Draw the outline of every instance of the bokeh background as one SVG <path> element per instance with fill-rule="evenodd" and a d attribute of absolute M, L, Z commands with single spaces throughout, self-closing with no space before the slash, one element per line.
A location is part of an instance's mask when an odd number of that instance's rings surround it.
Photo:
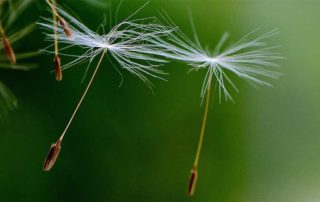
<path fill-rule="evenodd" d="M 223 33 L 229 31 L 233 42 L 258 27 L 261 34 L 276 28 L 281 32 L 267 42 L 280 46 L 279 50 L 286 59 L 279 62 L 283 76 L 280 80 L 273 81 L 274 87 L 256 89 L 244 82 L 235 78 L 241 93 L 232 92 L 235 102 L 213 103 L 210 107 L 209 118 L 199 168 L 199 179 L 196 194 L 192 198 L 186 195 L 187 184 L 195 153 L 202 117 L 203 109 L 200 105 L 200 91 L 205 71 L 187 74 L 188 66 L 174 62 L 162 67 L 170 73 L 167 82 L 152 80 L 156 87 L 153 94 L 140 80 L 124 72 L 124 84 L 118 88 L 121 78 L 106 60 L 66 137 L 58 161 L 50 173 L 42 172 L 42 165 L 51 143 L 55 141 L 61 133 L 85 86 L 81 81 L 86 65 L 80 65 L 64 72 L 64 81 L 56 82 L 50 72 L 53 68 L 52 56 L 42 55 L 29 60 L 40 64 L 38 69 L 28 72 L 1 70 L 0 77 L 12 90 L 19 100 L 19 108 L 8 116 L 8 121 L 0 125 L 0 200 L 5 201 L 199 201 L 236 202 L 307 202 L 320 201 L 320 133 L 320 84 L 319 80 L 320 54 L 320 1 L 316 0 L 153 0 L 135 18 L 158 16 L 158 10 L 164 9 L 184 32 L 192 38 L 188 13 L 190 9 L 202 43 L 214 47 Z M 96 7 L 77 0 L 68 0 L 67 8 L 77 15 L 89 28 L 96 29 L 110 9 L 114 12 L 119 1 L 108 1 L 108 7 Z M 15 46 L 20 50 L 35 50 L 46 47 L 48 43 L 43 41 L 42 30 L 38 29 Z M 43 3 L 37 0 L 38 5 L 33 5 L 18 21 L 16 26 L 32 23 L 40 16 L 50 16 Z M 119 19 L 123 19 L 144 4 L 144 0 L 125 0 L 119 12 Z"/>

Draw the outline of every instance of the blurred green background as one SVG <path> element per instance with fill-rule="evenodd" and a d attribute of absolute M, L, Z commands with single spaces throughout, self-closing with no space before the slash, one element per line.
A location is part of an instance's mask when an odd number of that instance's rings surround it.
<path fill-rule="evenodd" d="M 29 72 L 7 71 L 1 70 L 0 79 L 10 87 L 18 98 L 20 107 L 9 115 L 8 122 L 0 126 L 0 200 L 7 201 L 193 201 L 242 202 L 307 202 L 320 201 L 320 133 L 320 90 L 319 76 L 320 70 L 320 1 L 314 0 L 154 0 L 134 18 L 138 18 L 156 15 L 159 9 L 164 9 L 184 32 L 191 37 L 192 33 L 187 10 L 191 10 L 201 41 L 213 48 L 224 32 L 229 31 L 234 42 L 257 27 L 262 33 L 277 28 L 281 33 L 269 40 L 270 44 L 280 45 L 279 51 L 287 58 L 279 63 L 284 76 L 279 80 L 273 81 L 274 88 L 253 88 L 243 81 L 235 79 L 241 93 L 233 93 L 235 103 L 229 102 L 215 103 L 211 105 L 206 133 L 199 168 L 199 178 L 196 194 L 192 197 L 186 196 L 187 183 L 194 158 L 202 117 L 203 109 L 200 105 L 200 93 L 204 72 L 186 74 L 188 66 L 174 62 L 163 67 L 169 73 L 168 82 L 152 80 L 156 87 L 154 95 L 140 80 L 124 72 L 124 84 L 118 88 L 121 78 L 106 59 L 89 93 L 65 138 L 59 158 L 51 173 L 42 172 L 42 165 L 51 143 L 55 141 L 61 133 L 85 86 L 81 81 L 86 65 L 80 65 L 64 72 L 64 81 L 56 82 L 50 72 L 53 68 L 51 55 L 42 55 L 29 61 L 38 63 L 40 68 Z M 111 1 L 108 8 L 99 8 L 74 0 L 69 2 L 69 6 L 89 28 L 96 29 L 111 6 L 113 13 L 119 1 Z M 49 44 L 43 41 L 42 30 L 37 30 L 16 45 L 21 50 L 34 50 L 45 47 Z M 50 16 L 43 7 L 34 6 L 26 12 L 28 17 L 20 18 L 17 26 L 30 23 L 40 15 Z M 125 0 L 120 10 L 119 19 L 123 19 L 146 2 L 142 0 Z"/>

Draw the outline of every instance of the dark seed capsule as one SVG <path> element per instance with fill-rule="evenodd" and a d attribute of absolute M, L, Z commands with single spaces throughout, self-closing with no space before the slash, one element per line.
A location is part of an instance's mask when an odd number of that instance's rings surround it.
<path fill-rule="evenodd" d="M 44 163 L 43 168 L 44 171 L 48 171 L 52 168 L 56 161 L 58 156 L 61 149 L 61 142 L 59 139 L 56 143 L 52 144 L 49 151 Z"/>
<path fill-rule="evenodd" d="M 2 37 L 2 41 L 5 49 L 6 54 L 11 64 L 16 64 L 16 57 L 12 47 L 11 46 L 11 45 L 7 37 L 3 35 Z"/>
<path fill-rule="evenodd" d="M 189 196 L 192 196 L 194 194 L 195 190 L 198 177 L 198 172 L 196 168 L 193 168 L 191 171 L 191 173 L 188 186 L 188 192 L 187 192 Z"/>
<path fill-rule="evenodd" d="M 67 22 L 62 17 L 58 16 L 58 21 L 65 33 L 67 37 L 72 38 L 73 34 L 72 31 L 69 26 Z"/>
<path fill-rule="evenodd" d="M 55 70 L 56 75 L 56 79 L 57 81 L 61 81 L 62 79 L 62 74 L 61 61 L 59 56 L 57 54 L 54 58 Z"/>

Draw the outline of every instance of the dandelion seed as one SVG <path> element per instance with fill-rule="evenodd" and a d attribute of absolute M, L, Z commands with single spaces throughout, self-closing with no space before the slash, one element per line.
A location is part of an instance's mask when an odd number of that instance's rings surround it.
<path fill-rule="evenodd" d="M 9 60 L 11 64 L 16 64 L 16 57 L 12 47 L 11 46 L 10 42 L 9 42 L 8 38 L 6 38 L 3 34 L 2 38 L 6 53 Z"/>
<path fill-rule="evenodd" d="M 56 75 L 56 79 L 57 81 L 61 81 L 62 79 L 61 61 L 59 56 L 57 55 L 55 55 L 54 59 L 55 69 Z"/>
<path fill-rule="evenodd" d="M 191 171 L 189 182 L 188 186 L 188 190 L 187 194 L 190 196 L 192 196 L 193 195 L 195 190 L 198 177 L 198 173 L 197 168 L 193 168 Z"/>
<path fill-rule="evenodd" d="M 43 168 L 44 171 L 48 171 L 52 168 L 56 161 L 61 149 L 61 140 L 59 139 L 56 143 L 52 144 L 49 151 L 44 163 Z"/>
<path fill-rule="evenodd" d="M 57 26 L 57 22 L 59 19 L 59 14 L 57 13 L 56 6 L 56 2 L 55 0 L 51 0 L 53 2 L 50 2 L 50 0 L 45 0 L 50 7 L 52 11 L 53 19 L 53 23 L 54 41 L 54 50 L 55 54 L 54 59 L 56 80 L 59 81 L 63 80 L 62 79 L 62 75 L 61 62 L 59 55 L 58 48 L 58 38 L 57 31 L 58 27 Z M 65 21 L 61 18 L 60 22 L 60 24 L 62 24 L 61 22 L 63 22 Z"/>
<path fill-rule="evenodd" d="M 3 45 L 7 56 L 11 64 L 16 64 L 16 58 L 13 48 L 12 49 L 11 44 L 9 40 L 6 35 L 1 22 L 0 23 L 0 31 L 2 38 Z"/>
<path fill-rule="evenodd" d="M 57 34 L 48 34 L 48 40 L 55 42 L 57 38 L 60 44 L 67 45 L 62 49 L 66 50 L 71 47 L 77 46 L 85 50 L 84 54 L 80 55 L 76 55 L 62 54 L 64 55 L 77 58 L 61 67 L 63 70 L 79 64 L 80 62 L 89 61 L 89 66 L 99 54 L 100 58 L 88 83 L 84 92 L 81 97 L 62 134 L 59 139 L 61 143 L 65 135 L 80 107 L 95 77 L 104 57 L 107 52 L 117 61 L 122 68 L 127 70 L 132 74 L 144 81 L 150 88 L 151 86 L 148 76 L 154 77 L 162 79 L 159 75 L 164 75 L 165 73 L 158 68 L 167 61 L 159 57 L 166 54 L 164 49 L 158 42 L 160 38 L 167 35 L 176 30 L 175 28 L 169 28 L 161 25 L 153 18 L 134 20 L 129 21 L 130 18 L 143 8 L 143 7 L 127 18 L 127 19 L 116 25 L 106 34 L 98 35 L 100 34 L 94 32 L 70 15 L 58 7 L 55 7 L 58 14 L 69 22 L 69 27 L 72 34 L 72 40 L 64 34 L 64 29 L 60 27 L 56 27 Z M 46 23 L 38 23 L 43 27 L 51 31 L 55 29 L 55 25 L 51 24 L 49 19 L 45 19 Z M 148 20 L 152 20 L 149 24 L 142 23 Z M 44 52 L 49 52 L 51 51 L 44 50 Z"/>
<path fill-rule="evenodd" d="M 62 66 L 63 71 L 82 62 L 88 61 L 90 62 L 106 48 L 110 54 L 119 64 L 123 69 L 127 70 L 132 74 L 138 77 L 146 83 L 151 88 L 151 84 L 146 76 L 149 76 L 162 79 L 159 75 L 163 75 L 167 74 L 158 68 L 167 61 L 159 57 L 166 54 L 164 47 L 160 44 L 158 44 L 158 39 L 171 33 L 176 30 L 175 28 L 167 27 L 160 25 L 156 18 L 149 18 L 134 20 L 129 20 L 132 16 L 111 28 L 109 33 L 99 35 L 88 28 L 76 19 L 61 9 L 57 8 L 58 14 L 69 22 L 69 27 L 73 34 L 72 40 L 63 34 L 63 29 L 59 28 L 57 30 L 59 43 L 67 46 L 64 50 L 75 46 L 81 48 L 86 51 L 81 55 L 75 55 L 63 54 L 67 56 L 75 57 L 75 59 L 69 63 Z M 43 27 L 49 30 L 55 29 L 50 23 L 50 20 L 46 19 L 46 23 L 38 23 Z M 48 34 L 48 41 L 55 41 L 55 35 Z M 51 53 L 50 51 L 45 50 L 43 51 Z M 148 24 L 144 23 L 149 20 Z"/>
<path fill-rule="evenodd" d="M 28 34 L 35 28 L 35 25 L 29 25 L 21 29 L 18 29 L 15 33 L 11 33 L 8 31 L 12 25 L 12 24 L 18 17 L 20 13 L 24 11 L 33 1 L 26 1 L 20 0 L 14 1 L 8 0 L 2 1 L 0 3 L 0 35 L 2 43 L 0 45 L 0 50 L 5 53 L 5 58 L 0 54 L 0 68 L 5 68 L 18 69 L 29 70 L 30 65 L 22 64 L 16 65 L 17 60 L 26 58 L 35 55 L 34 53 L 18 53 L 17 55 L 13 48 L 14 43 L 15 43 Z M 7 62 L 9 60 L 10 64 Z M 33 68 L 34 65 L 31 65 Z"/>
<path fill-rule="evenodd" d="M 0 35 L 1 39 L 0 46 L 0 68 L 22 70 L 29 70 L 36 67 L 36 64 L 30 63 L 25 64 L 21 63 L 17 64 L 17 60 L 21 60 L 23 59 L 32 57 L 38 54 L 38 52 L 16 53 L 13 48 L 14 44 L 30 33 L 35 27 L 34 23 L 23 28 L 16 30 L 16 32 L 12 33 L 9 31 L 12 25 L 19 16 L 33 1 L 17 0 L 13 1 L 9 0 L 0 0 Z M 14 95 L 7 86 L 0 81 L 0 123 L 5 122 L 7 117 L 8 113 L 18 107 L 18 102 Z M 3 24 L 6 26 L 4 30 Z"/>
<path fill-rule="evenodd" d="M 73 36 L 71 29 L 70 29 L 68 24 L 61 16 L 57 16 L 58 21 L 61 26 L 63 29 L 67 37 L 72 38 L 72 34 Z"/>
<path fill-rule="evenodd" d="M 224 35 L 213 51 L 203 48 L 196 33 L 194 24 L 192 23 L 195 39 L 195 43 L 180 31 L 178 34 L 171 34 L 169 41 L 158 41 L 165 46 L 172 54 L 166 54 L 166 57 L 188 63 L 192 67 L 190 71 L 206 70 L 207 72 L 204 79 L 201 92 L 202 101 L 206 96 L 206 101 L 199 141 L 193 167 L 197 169 L 199 161 L 203 140 L 207 120 L 212 83 L 215 78 L 218 88 L 220 101 L 222 93 L 224 95 L 226 100 L 233 100 L 228 90 L 227 85 L 228 83 L 234 90 L 238 91 L 237 87 L 229 77 L 226 72 L 231 72 L 243 79 L 248 81 L 253 84 L 270 86 L 272 85 L 258 77 L 271 78 L 275 79 L 280 77 L 279 73 L 269 69 L 271 67 L 277 67 L 274 61 L 282 58 L 278 54 L 273 52 L 274 47 L 268 46 L 264 41 L 264 40 L 277 34 L 277 32 L 273 31 L 256 38 L 249 40 L 249 36 L 251 38 L 252 32 L 237 42 L 226 48 L 223 48 L 228 36 L 227 34 Z M 193 169 L 191 179 L 189 183 L 188 192 L 191 196 L 194 192 L 195 187 L 194 176 L 197 174 L 195 169 Z M 171 20 L 166 16 L 164 16 L 169 24 L 173 24 Z"/>

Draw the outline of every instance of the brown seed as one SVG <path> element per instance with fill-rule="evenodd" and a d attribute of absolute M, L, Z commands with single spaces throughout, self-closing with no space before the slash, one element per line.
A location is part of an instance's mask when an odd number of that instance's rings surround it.
<path fill-rule="evenodd" d="M 57 55 L 55 55 L 54 59 L 55 69 L 56 75 L 56 79 L 57 81 L 61 81 L 62 79 L 62 74 L 61 61 L 59 56 Z"/>
<path fill-rule="evenodd" d="M 68 24 L 65 20 L 65 19 L 60 16 L 56 16 L 58 17 L 58 21 L 61 26 L 63 29 L 67 37 L 72 38 L 73 34 L 73 33 Z"/>
<path fill-rule="evenodd" d="M 61 149 L 61 140 L 59 139 L 56 143 L 52 144 L 49 151 L 44 163 L 43 168 L 44 171 L 48 171 L 52 168 L 56 161 L 58 156 Z"/>
<path fill-rule="evenodd" d="M 192 196 L 194 194 L 195 190 L 198 177 L 198 173 L 197 168 L 193 168 L 191 171 L 191 173 L 188 186 L 188 190 L 187 194 L 190 196 Z"/>
<path fill-rule="evenodd" d="M 7 37 L 3 34 L 2 35 L 2 42 L 3 42 L 6 54 L 11 64 L 16 64 L 16 57 L 12 47 L 11 46 L 10 42 Z"/>

